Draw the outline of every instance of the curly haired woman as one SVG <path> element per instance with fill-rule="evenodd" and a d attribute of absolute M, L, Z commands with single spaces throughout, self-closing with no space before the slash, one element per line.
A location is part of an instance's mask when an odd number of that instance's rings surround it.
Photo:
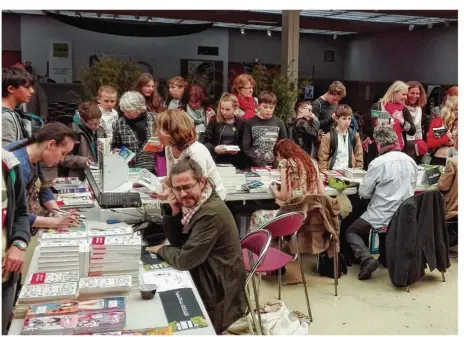
<path fill-rule="evenodd" d="M 288 139 L 282 139 L 275 144 L 274 151 L 274 155 L 279 163 L 279 168 L 281 175 L 281 184 L 280 191 L 275 183 L 271 184 L 270 188 L 276 199 L 276 203 L 284 203 L 296 197 L 308 194 L 324 194 L 324 186 L 322 181 L 319 176 L 319 170 L 316 161 L 313 159 L 292 140 Z M 253 213 L 250 224 L 250 232 L 254 231 L 261 227 L 271 219 L 276 216 L 278 210 L 260 210 Z"/>

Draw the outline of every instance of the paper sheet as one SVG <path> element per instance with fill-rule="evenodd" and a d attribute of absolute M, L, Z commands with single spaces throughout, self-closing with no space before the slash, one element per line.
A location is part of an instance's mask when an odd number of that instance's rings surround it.
<path fill-rule="evenodd" d="M 156 284 L 158 292 L 168 291 L 170 290 L 182 288 L 192 288 L 193 284 L 189 276 L 188 272 L 183 271 L 179 271 L 171 269 L 166 270 L 166 268 L 162 270 L 156 270 L 144 272 L 142 276 L 144 284 Z"/>

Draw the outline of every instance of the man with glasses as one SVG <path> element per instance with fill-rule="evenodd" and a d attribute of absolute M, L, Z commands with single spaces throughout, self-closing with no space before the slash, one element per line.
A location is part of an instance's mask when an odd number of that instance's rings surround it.
<path fill-rule="evenodd" d="M 240 241 L 238 231 L 233 216 L 225 204 L 214 190 L 214 186 L 205 178 L 198 163 L 189 158 L 184 158 L 174 165 L 171 170 L 169 178 L 172 189 L 168 200 L 173 214 L 164 216 L 163 220 L 164 232 L 171 245 L 159 245 L 147 248 L 147 251 L 158 255 L 174 268 L 180 270 L 189 270 L 201 296 L 215 329 L 219 335 L 237 320 L 243 316 L 246 305 L 244 290 L 246 275 L 243 265 Z"/>
<path fill-rule="evenodd" d="M 318 138 L 320 124 L 318 118 L 314 114 L 312 105 L 310 101 L 300 101 L 295 104 L 295 109 L 296 117 L 291 123 L 288 128 L 289 134 L 289 138 L 293 140 L 305 151 L 310 155 L 315 155 L 313 145 Z"/>

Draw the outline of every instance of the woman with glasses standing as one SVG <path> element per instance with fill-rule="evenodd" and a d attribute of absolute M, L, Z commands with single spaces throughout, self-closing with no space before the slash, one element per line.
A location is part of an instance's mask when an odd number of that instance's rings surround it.
<path fill-rule="evenodd" d="M 134 159 L 129 163 L 129 167 L 140 168 L 144 168 L 155 174 L 155 154 L 143 151 L 144 147 L 152 136 L 153 128 L 155 117 L 154 113 L 147 113 L 147 108 L 145 99 L 143 95 L 136 91 L 128 91 L 121 96 L 119 105 L 124 115 L 113 123 L 113 135 L 111 148 L 119 151 L 123 145 L 135 154 Z"/>
<path fill-rule="evenodd" d="M 156 122 L 156 135 L 160 140 L 160 149 L 164 146 L 167 160 L 167 172 L 169 176 L 174 165 L 183 159 L 189 157 L 199 164 L 205 177 L 212 183 L 216 192 L 222 200 L 225 200 L 226 192 L 220 175 L 216 165 L 209 151 L 206 146 L 196 141 L 197 137 L 194 124 L 187 114 L 181 110 L 166 110 L 158 115 Z M 165 188 L 163 193 L 152 195 L 155 198 L 166 200 L 170 193 L 170 189 L 169 180 L 164 180 Z"/>
<path fill-rule="evenodd" d="M 252 76 L 248 74 L 241 74 L 235 78 L 232 88 L 232 93 L 237 97 L 239 105 L 239 109 L 236 110 L 236 115 L 246 120 L 253 118 L 257 114 L 258 110 L 258 102 L 257 98 L 253 97 L 253 91 L 256 83 Z"/>
<path fill-rule="evenodd" d="M 76 113 L 73 119 L 72 129 L 76 136 L 76 139 L 72 153 L 66 156 L 60 164 L 61 166 L 70 169 L 66 176 L 74 177 L 78 176 L 81 180 L 85 180 L 84 168 L 92 162 L 98 162 L 97 141 L 98 138 L 106 138 L 107 134 L 102 126 L 100 126 L 102 113 L 98 106 L 98 104 L 89 102 L 84 102 L 79 105 L 78 113 Z"/>

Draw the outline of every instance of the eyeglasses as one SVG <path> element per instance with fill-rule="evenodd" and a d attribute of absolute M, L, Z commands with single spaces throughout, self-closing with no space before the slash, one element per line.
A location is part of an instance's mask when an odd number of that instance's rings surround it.
<path fill-rule="evenodd" d="M 182 186 L 173 187 L 172 190 L 175 194 L 179 194 L 183 191 L 187 193 L 187 194 L 191 192 L 192 192 L 193 188 L 199 183 L 197 182 L 194 184 L 190 184 Z"/>
<path fill-rule="evenodd" d="M 253 87 L 243 87 L 240 89 L 247 91 L 252 91 L 253 89 Z"/>

